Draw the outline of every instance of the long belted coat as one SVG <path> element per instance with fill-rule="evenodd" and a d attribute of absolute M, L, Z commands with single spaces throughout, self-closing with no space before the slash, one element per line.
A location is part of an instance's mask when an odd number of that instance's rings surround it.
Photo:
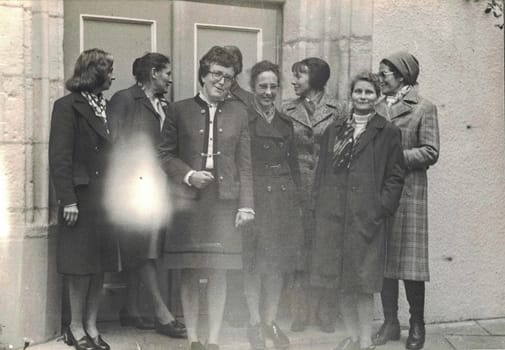
<path fill-rule="evenodd" d="M 320 151 L 320 145 L 321 138 L 328 125 L 337 120 L 345 118 L 345 107 L 334 98 L 325 93 L 315 107 L 314 114 L 310 117 L 304 105 L 303 96 L 289 101 L 283 104 L 283 112 L 292 120 L 294 129 L 295 139 L 301 178 L 301 195 L 303 215 L 303 224 L 305 237 L 304 241 L 306 256 L 299 262 L 298 270 L 307 270 L 310 265 L 310 259 L 311 243 L 314 232 L 314 206 L 312 194 L 315 173 Z"/>
<path fill-rule="evenodd" d="M 316 227 L 312 250 L 312 272 L 344 291 L 370 293 L 378 292 L 382 289 L 387 220 L 393 215 L 398 205 L 403 185 L 404 167 L 400 131 L 383 117 L 377 114 L 370 119 L 365 130 L 358 138 L 353 147 L 352 156 L 349 167 L 333 169 L 333 149 L 336 136 L 341 128 L 345 127 L 346 121 L 340 120 L 329 126 L 323 137 L 321 144 L 321 152 L 314 185 L 315 195 Z"/>
<path fill-rule="evenodd" d="M 60 207 L 57 258 L 57 271 L 64 274 L 86 275 L 109 271 L 115 271 L 119 268 L 117 245 L 111 234 L 111 229 L 104 204 L 104 198 L 109 158 L 112 150 L 112 140 L 102 119 L 97 117 L 85 98 L 78 93 L 72 93 L 55 101 L 52 114 L 49 144 L 49 162 L 51 177 L 58 203 Z M 66 205 L 75 203 L 78 205 L 79 213 L 78 220 L 74 226 L 67 226 L 62 217 L 62 208 Z"/>
<path fill-rule="evenodd" d="M 251 139 L 251 151 L 255 202 L 259 203 L 256 207 L 256 216 L 250 232 L 244 233 L 244 267 L 261 274 L 289 272 L 294 270 L 303 255 L 304 234 L 300 214 L 301 210 L 299 200 L 300 175 L 294 138 L 293 126 L 290 118 L 276 110 L 274 117 L 270 123 L 252 107 L 248 110 L 249 118 L 249 127 Z"/>
<path fill-rule="evenodd" d="M 387 257 L 385 277 L 396 279 L 429 281 L 428 232 L 428 217 L 427 198 L 428 192 L 427 169 L 438 161 L 439 153 L 439 132 L 436 106 L 429 101 L 419 96 L 416 90 L 412 89 L 397 103 L 388 108 L 385 100 L 380 100 L 375 109 L 392 121 L 402 131 L 402 145 L 407 168 L 404 189 L 399 208 L 395 216 L 391 235 L 387 245 Z"/>

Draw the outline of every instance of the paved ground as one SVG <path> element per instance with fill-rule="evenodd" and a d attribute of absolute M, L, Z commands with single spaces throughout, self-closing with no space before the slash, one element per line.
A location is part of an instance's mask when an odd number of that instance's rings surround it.
<path fill-rule="evenodd" d="M 427 325 L 427 339 L 424 349 L 431 350 L 505 349 L 505 319 L 492 319 Z M 185 350 L 187 346 L 185 342 L 171 339 L 157 334 L 153 331 L 141 331 L 130 328 L 122 328 L 115 323 L 105 323 L 100 325 L 103 336 L 111 345 L 113 350 Z M 330 350 L 334 348 L 337 342 L 345 337 L 343 327 L 338 323 L 336 332 L 332 334 L 323 333 L 315 328 L 310 328 L 302 333 L 288 333 L 292 343 L 290 350 Z M 225 327 L 222 333 L 222 350 L 245 350 L 249 349 L 245 333 L 245 329 Z M 61 341 L 54 340 L 47 343 L 31 346 L 28 350 L 65 350 L 70 349 Z M 384 346 L 377 347 L 377 350 L 398 350 L 405 349 L 405 342 L 408 331 L 406 327 L 402 332 L 401 340 L 389 343 Z M 288 329 L 288 322 L 281 322 L 281 329 Z M 375 329 L 380 326 L 377 322 Z"/>

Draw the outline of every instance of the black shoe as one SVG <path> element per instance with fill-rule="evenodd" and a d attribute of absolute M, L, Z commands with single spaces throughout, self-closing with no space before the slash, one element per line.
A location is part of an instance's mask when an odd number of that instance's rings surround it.
<path fill-rule="evenodd" d="M 419 322 L 415 321 L 410 324 L 409 334 L 406 343 L 406 349 L 413 350 L 418 350 L 423 348 L 425 341 L 425 334 L 426 334 L 424 322 Z"/>
<path fill-rule="evenodd" d="M 100 334 L 93 338 L 88 335 L 89 338 L 95 347 L 96 350 L 110 350 L 110 346 L 103 340 Z"/>
<path fill-rule="evenodd" d="M 250 325 L 247 330 L 247 337 L 251 346 L 253 350 L 261 350 L 266 348 L 265 338 L 264 337 L 261 324 L 257 322 L 257 324 L 252 326 Z"/>
<path fill-rule="evenodd" d="M 166 324 L 162 324 L 157 320 L 155 320 L 155 328 L 158 333 L 174 338 L 178 338 L 183 339 L 187 338 L 187 334 L 185 325 L 180 322 L 176 320 L 173 320 L 173 321 Z"/>
<path fill-rule="evenodd" d="M 128 313 L 129 312 L 125 309 L 121 309 L 119 313 L 119 321 L 121 326 L 124 327 L 129 327 L 127 326 L 138 328 L 136 329 L 147 330 L 154 329 L 155 327 L 154 323 L 153 322 L 149 322 L 148 319 L 142 317 L 134 316 Z"/>
<path fill-rule="evenodd" d="M 399 322 L 396 318 L 396 320 L 385 320 L 380 329 L 372 338 L 372 343 L 375 345 L 382 345 L 386 344 L 390 340 L 399 340 L 401 335 L 401 331 Z"/>
<path fill-rule="evenodd" d="M 307 324 L 306 320 L 303 320 L 299 318 L 296 318 L 293 322 L 290 329 L 291 329 L 292 332 L 302 332 L 306 329 L 307 325 Z"/>
<path fill-rule="evenodd" d="M 206 350 L 203 344 L 199 342 L 192 342 L 190 345 L 190 349 L 188 350 Z"/>
<path fill-rule="evenodd" d="M 360 350 L 359 340 L 357 341 L 353 341 L 352 338 L 348 337 L 348 338 L 343 339 L 337 346 L 334 350 Z"/>
<path fill-rule="evenodd" d="M 273 342 L 275 347 L 279 349 L 284 349 L 288 347 L 289 347 L 290 343 L 289 339 L 279 327 L 273 322 L 271 323 L 273 324 L 269 325 L 264 324 L 263 327 L 263 332 L 264 336 L 270 338 Z"/>
<path fill-rule="evenodd" d="M 77 350 L 95 350 L 96 348 L 92 341 L 91 340 L 87 335 L 85 335 L 78 340 L 76 340 L 69 326 L 63 336 L 63 339 L 66 344 L 70 346 L 75 346 L 73 347 Z"/>

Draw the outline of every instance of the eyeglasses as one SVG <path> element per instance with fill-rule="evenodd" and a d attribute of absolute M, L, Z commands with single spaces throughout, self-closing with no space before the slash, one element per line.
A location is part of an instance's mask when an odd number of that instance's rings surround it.
<path fill-rule="evenodd" d="M 386 77 L 395 73 L 393 72 L 389 72 L 391 71 L 386 72 L 384 71 L 380 71 L 378 74 L 379 77 L 384 79 L 388 78 Z"/>
<path fill-rule="evenodd" d="M 225 75 L 223 72 L 219 71 L 209 71 L 210 76 L 212 81 L 214 82 L 218 82 L 222 80 L 220 79 L 224 79 L 224 83 L 227 84 L 229 84 L 234 81 L 234 77 L 233 76 Z"/>

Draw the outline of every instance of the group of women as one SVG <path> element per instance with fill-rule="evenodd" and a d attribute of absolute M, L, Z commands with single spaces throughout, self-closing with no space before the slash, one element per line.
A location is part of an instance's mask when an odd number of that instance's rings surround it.
<path fill-rule="evenodd" d="M 107 105 L 102 93 L 111 86 L 113 57 L 100 49 L 85 50 L 77 60 L 73 76 L 65 85 L 72 93 L 54 102 L 49 151 L 52 178 L 60 209 L 58 268 L 68 282 L 71 318 L 64 340 L 78 350 L 110 349 L 95 326 L 104 272 L 127 268 L 131 295 L 122 314 L 122 323 L 140 328 L 155 328 L 159 333 L 188 340 L 190 350 L 216 350 L 226 301 L 227 270 L 243 270 L 244 293 L 249 312 L 248 339 L 253 349 L 264 349 L 269 338 L 277 348 L 287 348 L 291 342 L 275 321 L 286 275 L 292 276 L 302 301 L 298 303 L 291 331 L 302 331 L 316 312 L 322 326 L 332 323 L 316 309 L 325 310 L 338 292 L 339 308 L 349 337 L 340 342 L 336 349 L 370 349 L 401 337 L 397 315 L 398 281 L 404 279 L 411 316 L 407 349 L 421 349 L 424 344 L 424 281 L 429 280 L 427 248 L 427 168 L 438 160 L 438 126 L 435 106 L 417 94 L 418 59 L 403 51 L 381 61 L 378 74 L 363 72 L 352 79 L 349 108 L 324 92 L 331 72 L 328 63 L 318 58 L 307 58 L 292 65 L 294 91 L 298 98 L 286 103 L 280 111 L 276 106 L 281 80 L 279 66 L 269 61 L 258 62 L 250 69 L 250 94 L 240 88 L 235 79 L 242 69 L 240 50 L 231 46 L 214 46 L 201 58 L 198 71 L 200 90 L 196 96 L 170 104 L 163 97 L 171 86 L 169 57 L 151 52 L 135 60 L 133 67 L 136 85 L 116 93 Z M 104 199 L 112 154 L 133 148 L 139 135 L 146 139 L 169 183 L 176 210 L 168 229 L 156 225 L 141 229 L 135 226 L 127 234 L 112 225 Z M 174 318 L 164 303 L 156 275 L 156 261 L 163 251 L 163 267 L 181 270 L 181 296 L 185 325 Z M 141 317 L 137 307 L 135 288 L 140 278 L 154 301 L 154 324 Z M 208 340 L 202 343 L 199 330 L 200 280 L 207 280 Z M 372 335 L 373 294 L 381 291 L 385 320 L 379 331 Z M 316 300 L 317 307 L 307 307 L 309 300 Z M 128 159 L 135 166 L 134 156 Z"/>

